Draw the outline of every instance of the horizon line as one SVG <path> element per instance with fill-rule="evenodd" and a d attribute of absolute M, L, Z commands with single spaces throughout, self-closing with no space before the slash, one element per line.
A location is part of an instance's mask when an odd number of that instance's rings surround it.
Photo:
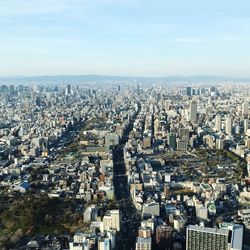
<path fill-rule="evenodd" d="M 216 75 L 197 74 L 191 75 L 168 75 L 158 76 L 160 75 L 155 76 L 135 75 L 127 75 L 99 74 L 44 74 L 42 75 L 11 75 L 13 76 L 8 75 L 4 76 L 0 75 L 0 79 L 6 79 L 25 78 L 32 78 L 51 77 L 109 77 L 116 78 L 114 77 L 123 78 L 141 78 L 152 79 L 156 78 L 160 79 L 165 78 L 190 78 L 194 77 L 209 78 L 217 78 L 236 79 L 241 79 L 250 80 L 250 76 L 236 76 Z"/>

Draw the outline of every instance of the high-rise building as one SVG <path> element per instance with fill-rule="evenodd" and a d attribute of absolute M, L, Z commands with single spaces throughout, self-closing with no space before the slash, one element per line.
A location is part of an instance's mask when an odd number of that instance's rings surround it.
<path fill-rule="evenodd" d="M 177 147 L 176 142 L 176 137 L 175 133 L 171 132 L 168 134 L 168 138 L 166 139 L 168 139 L 168 143 L 169 145 L 172 149 L 176 149 L 176 145 Z"/>
<path fill-rule="evenodd" d="M 136 250 L 151 250 L 152 248 L 152 239 L 151 237 L 145 238 L 141 237 L 137 237 L 136 244 Z"/>
<path fill-rule="evenodd" d="M 71 93 L 71 85 L 68 84 L 66 88 L 65 94 L 68 95 L 72 94 Z"/>
<path fill-rule="evenodd" d="M 197 120 L 197 102 L 193 100 L 192 100 L 190 104 L 190 121 L 195 123 Z"/>
<path fill-rule="evenodd" d="M 108 210 L 103 218 L 103 227 L 104 231 L 107 231 L 112 229 L 115 230 L 120 231 L 121 223 L 121 215 L 119 210 Z"/>
<path fill-rule="evenodd" d="M 230 115 L 229 114 L 226 118 L 226 128 L 225 129 L 227 134 L 230 134 L 228 135 L 232 134 L 232 119 Z"/>
<path fill-rule="evenodd" d="M 190 95 L 191 97 L 192 91 L 191 87 L 186 87 L 186 93 L 189 97 Z"/>
<path fill-rule="evenodd" d="M 238 250 L 242 249 L 243 230 L 243 226 L 239 225 L 231 225 L 220 228 L 221 229 L 215 228 L 211 228 L 203 227 L 199 226 L 189 225 L 186 230 L 186 249 L 189 250 L 205 250 L 203 249 L 210 250 Z"/>
<path fill-rule="evenodd" d="M 239 124 L 235 124 L 233 131 L 234 131 L 234 134 L 239 135 L 240 133 L 240 125 Z"/>
<path fill-rule="evenodd" d="M 156 242 L 157 246 L 159 249 L 163 249 L 168 250 L 173 249 L 173 228 L 169 226 L 165 225 L 161 225 L 156 228 Z"/>
<path fill-rule="evenodd" d="M 12 95 L 15 91 L 15 86 L 14 85 L 10 85 L 9 88 L 10 95 L 11 93 Z"/>
<path fill-rule="evenodd" d="M 248 102 L 243 102 L 242 105 L 242 116 L 244 117 L 248 116 Z"/>
<path fill-rule="evenodd" d="M 165 102 L 165 110 L 168 111 L 170 110 L 170 104 L 168 100 Z"/>
<path fill-rule="evenodd" d="M 244 134 L 246 134 L 249 126 L 249 122 L 248 119 L 245 119 L 244 122 Z"/>
<path fill-rule="evenodd" d="M 210 89 L 210 95 L 212 96 L 216 96 L 216 89 L 213 85 Z"/>
<path fill-rule="evenodd" d="M 221 131 L 222 121 L 221 115 L 218 113 L 215 118 L 215 130 L 217 131 Z"/>

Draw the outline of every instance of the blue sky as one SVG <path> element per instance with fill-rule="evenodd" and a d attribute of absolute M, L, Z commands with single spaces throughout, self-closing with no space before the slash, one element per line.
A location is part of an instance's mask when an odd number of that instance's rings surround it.
<path fill-rule="evenodd" d="M 250 0 L 244 0 L 89 0 L 0 0 L 0 76 L 25 75 L 89 74 L 149 76 L 187 75 L 210 75 L 250 77 Z"/>

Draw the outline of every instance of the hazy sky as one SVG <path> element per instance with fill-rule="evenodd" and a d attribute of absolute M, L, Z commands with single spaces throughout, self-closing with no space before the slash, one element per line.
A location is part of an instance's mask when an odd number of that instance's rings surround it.
<path fill-rule="evenodd" d="M 250 77 L 250 0 L 245 0 L 0 0 L 0 76 L 23 75 L 87 74 L 130 75 L 157 76 L 180 75 L 213 75 Z"/>

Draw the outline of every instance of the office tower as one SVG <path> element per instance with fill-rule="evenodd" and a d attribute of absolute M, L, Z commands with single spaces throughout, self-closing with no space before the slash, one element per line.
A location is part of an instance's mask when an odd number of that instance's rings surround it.
<path fill-rule="evenodd" d="M 145 238 L 141 237 L 137 237 L 136 244 L 136 250 L 151 250 L 152 248 L 152 239 L 151 237 Z"/>
<path fill-rule="evenodd" d="M 221 131 L 222 122 L 221 115 L 218 113 L 215 118 L 215 130 L 217 131 Z"/>
<path fill-rule="evenodd" d="M 189 96 L 191 96 L 191 91 L 192 91 L 191 87 L 186 87 L 186 94 Z"/>
<path fill-rule="evenodd" d="M 238 124 L 237 123 L 234 127 L 234 131 L 233 129 L 234 133 L 234 134 L 239 135 L 240 133 L 240 125 Z"/>
<path fill-rule="evenodd" d="M 120 231 L 121 221 L 121 215 L 119 210 L 108 210 L 103 218 L 103 229 L 107 231 L 113 229 L 119 231 Z"/>
<path fill-rule="evenodd" d="M 165 225 L 161 225 L 156 228 L 156 242 L 158 249 L 163 249 L 168 250 L 173 249 L 173 228 L 169 226 Z"/>
<path fill-rule="evenodd" d="M 36 106 L 41 106 L 41 97 L 39 96 L 37 96 L 35 100 Z"/>
<path fill-rule="evenodd" d="M 12 95 L 15 91 L 15 89 L 14 85 L 10 85 L 9 88 L 10 95 L 11 93 Z"/>
<path fill-rule="evenodd" d="M 221 229 L 215 228 L 211 228 L 203 227 L 199 226 L 189 225 L 186 230 L 186 249 L 189 250 L 205 250 L 203 249 L 210 250 L 241 250 L 242 248 L 243 230 L 243 226 L 239 225 L 226 225 L 220 228 Z"/>
<path fill-rule="evenodd" d="M 243 102 L 242 105 L 242 116 L 244 117 L 248 116 L 248 102 Z"/>
<path fill-rule="evenodd" d="M 1 93 L 7 93 L 9 90 L 8 86 L 6 85 L 1 85 L 0 92 Z"/>
<path fill-rule="evenodd" d="M 232 120 L 231 116 L 228 115 L 226 118 L 226 133 L 230 135 L 231 133 L 232 135 Z"/>
<path fill-rule="evenodd" d="M 210 88 L 210 95 L 212 96 L 216 96 L 216 88 L 214 86 Z"/>
<path fill-rule="evenodd" d="M 168 100 L 165 102 L 165 111 L 169 111 L 170 109 L 170 104 Z"/>
<path fill-rule="evenodd" d="M 71 85 L 68 84 L 66 88 L 66 93 L 65 91 L 66 95 L 70 95 L 71 93 Z"/>
<path fill-rule="evenodd" d="M 173 149 L 176 149 L 176 145 L 177 147 L 176 142 L 176 137 L 175 133 L 171 132 L 168 134 L 168 142 L 169 146 Z"/>
<path fill-rule="evenodd" d="M 190 121 L 195 123 L 197 120 L 197 102 L 193 100 L 192 102 L 191 100 L 190 107 Z"/>
<path fill-rule="evenodd" d="M 249 123 L 248 119 L 245 119 L 244 122 L 244 134 L 246 134 L 248 129 Z"/>
<path fill-rule="evenodd" d="M 138 83 L 137 85 L 137 90 L 136 88 L 138 94 L 139 92 L 140 94 L 140 87 Z"/>

